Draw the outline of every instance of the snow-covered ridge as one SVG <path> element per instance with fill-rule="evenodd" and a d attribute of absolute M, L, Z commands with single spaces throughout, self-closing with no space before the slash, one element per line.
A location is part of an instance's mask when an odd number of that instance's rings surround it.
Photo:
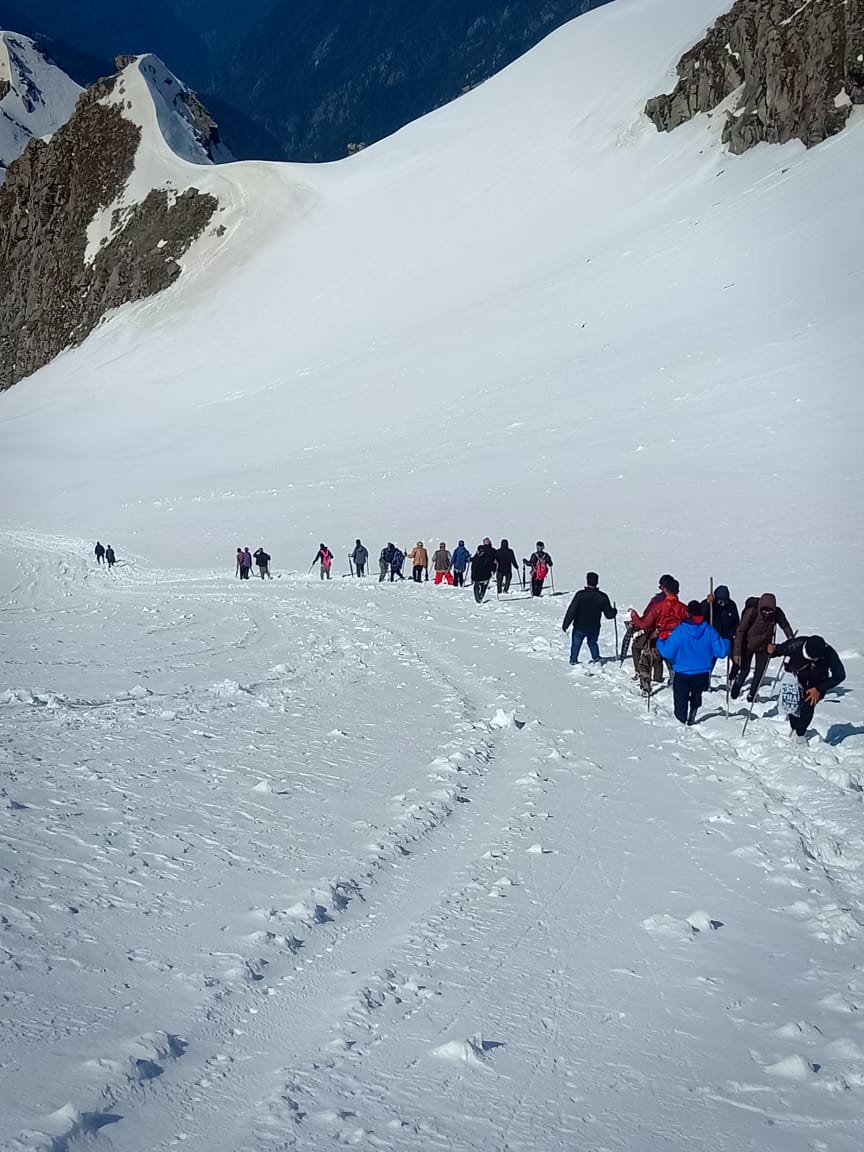
<path fill-rule="evenodd" d="M 8 31 L 0 30 L 0 181 L 11 162 L 21 155 L 30 139 L 50 135 L 70 118 L 82 89 L 61 69 L 49 61 L 31 39 Z"/>

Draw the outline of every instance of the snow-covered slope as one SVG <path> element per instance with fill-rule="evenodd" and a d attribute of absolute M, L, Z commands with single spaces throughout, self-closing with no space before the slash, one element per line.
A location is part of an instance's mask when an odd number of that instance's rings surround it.
<path fill-rule="evenodd" d="M 9 164 L 21 154 L 30 138 L 50 135 L 71 116 L 81 89 L 66 73 L 45 58 L 31 39 L 11 32 L 0 30 L 0 181 Z"/>
<path fill-rule="evenodd" d="M 863 124 L 857 112 L 840 135 L 807 152 L 797 143 L 730 157 L 721 145 L 719 114 L 659 136 L 641 113 L 646 99 L 674 83 L 674 64 L 723 7 L 720 0 L 618 0 L 563 29 L 482 88 L 347 161 L 327 166 L 189 165 L 150 131 L 139 177 L 216 194 L 224 230 L 195 242 L 174 288 L 116 314 L 83 345 L 0 397 L 3 787 L 2 952 L 6 996 L 3 1123 L 12 1148 L 227 1151 L 355 1146 L 404 1152 L 671 1148 L 678 1152 L 858 1152 L 862 1131 L 862 689 L 860 423 Z M 725 717 L 723 692 L 706 698 L 705 723 L 680 731 L 663 689 L 647 712 L 624 668 L 567 677 L 559 599 L 474 606 L 469 592 L 301 578 L 322 538 L 343 558 L 351 543 L 476 540 L 506 534 L 522 556 L 540 536 L 554 554 L 556 586 L 572 589 L 592 567 L 617 603 L 643 606 L 663 570 L 679 576 L 685 597 L 705 594 L 711 574 L 739 599 L 771 589 L 801 632 L 820 632 L 841 651 L 850 678 L 818 707 L 811 748 L 789 748 L 766 690 L 744 740 L 741 701 Z M 233 583 L 234 548 L 265 542 L 281 580 Z M 125 562 L 111 577 L 89 561 L 97 535 Z"/>

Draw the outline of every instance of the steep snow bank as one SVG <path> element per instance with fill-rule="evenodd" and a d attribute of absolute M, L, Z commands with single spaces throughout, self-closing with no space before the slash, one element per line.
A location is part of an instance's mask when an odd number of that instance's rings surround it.
<path fill-rule="evenodd" d="M 71 117 L 81 89 L 69 76 L 45 57 L 32 40 L 12 32 L 0 30 L 0 181 L 9 164 L 21 154 L 31 138 L 48 136 Z"/>

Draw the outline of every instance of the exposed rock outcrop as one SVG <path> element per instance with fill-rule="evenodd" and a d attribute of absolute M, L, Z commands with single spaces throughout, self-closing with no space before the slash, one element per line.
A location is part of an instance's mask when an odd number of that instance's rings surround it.
<path fill-rule="evenodd" d="M 649 100 L 644 111 L 661 131 L 670 131 L 700 112 L 708 112 L 735 94 L 734 106 L 728 112 L 722 139 L 736 155 L 760 142 L 783 143 L 796 138 L 809 147 L 842 130 L 853 105 L 864 103 L 864 0 L 738 0 L 728 13 L 719 18 L 703 39 L 683 56 L 677 68 L 679 78 L 673 92 Z"/>
<path fill-rule="evenodd" d="M 40 368 L 66 347 L 81 343 L 108 310 L 151 295 L 169 286 L 181 272 L 178 260 L 206 227 L 218 205 L 216 198 L 195 188 L 154 187 L 124 199 L 124 192 L 136 166 L 143 130 L 129 115 L 127 101 L 115 99 L 116 78 L 98 82 L 82 96 L 71 119 L 47 141 L 32 139 L 23 155 L 10 165 L 0 196 L 0 391 Z M 101 244 L 87 232 L 101 220 Z"/>

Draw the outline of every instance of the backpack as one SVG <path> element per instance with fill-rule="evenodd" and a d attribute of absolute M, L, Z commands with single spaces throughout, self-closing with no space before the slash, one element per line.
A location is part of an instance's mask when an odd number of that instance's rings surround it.
<path fill-rule="evenodd" d="M 538 555 L 536 559 L 534 570 L 534 577 L 538 580 L 544 580 L 548 573 L 548 566 L 544 558 Z"/>
<path fill-rule="evenodd" d="M 321 551 L 321 557 L 322 563 L 325 569 L 329 569 L 331 566 L 333 556 L 329 549 L 326 548 Z"/>
<path fill-rule="evenodd" d="M 394 549 L 391 561 L 391 565 L 397 570 L 401 569 L 405 558 L 404 554 L 399 548 Z"/>

